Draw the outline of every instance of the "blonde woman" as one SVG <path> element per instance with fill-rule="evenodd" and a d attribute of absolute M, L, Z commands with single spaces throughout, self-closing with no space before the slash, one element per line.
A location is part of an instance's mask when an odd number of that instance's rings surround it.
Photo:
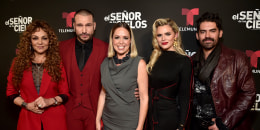
<path fill-rule="evenodd" d="M 101 126 L 100 127 L 101 116 L 104 123 L 104 130 L 143 130 L 143 127 L 147 112 L 148 108 L 148 78 L 146 70 L 146 63 L 141 57 L 137 56 L 137 50 L 135 44 L 134 36 L 132 31 L 130 27 L 125 23 L 116 23 L 112 29 L 110 35 L 110 39 L 108 51 L 108 57 L 103 62 L 101 66 L 101 81 L 103 86 L 99 97 L 97 113 L 96 124 L 96 130 L 100 130 Z M 139 90 L 140 102 L 136 98 L 134 94 L 135 90 L 138 86 Z"/>
<path fill-rule="evenodd" d="M 181 36 L 177 24 L 172 20 L 168 18 L 163 19 L 158 19 L 154 22 L 153 27 L 153 47 L 154 49 L 150 58 L 150 60 L 147 66 L 147 70 L 149 74 L 149 100 L 149 110 L 147 124 L 146 129 L 151 130 L 174 130 L 178 129 L 180 130 L 184 129 L 186 124 L 188 112 L 190 107 L 191 90 L 192 80 L 192 66 L 191 61 L 185 53 L 182 48 L 181 40 Z"/>

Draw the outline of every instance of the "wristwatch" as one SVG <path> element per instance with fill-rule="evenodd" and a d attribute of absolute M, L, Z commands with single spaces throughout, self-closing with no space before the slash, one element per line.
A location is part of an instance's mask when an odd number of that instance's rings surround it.
<path fill-rule="evenodd" d="M 55 97 L 53 99 L 55 100 L 54 105 L 58 105 L 58 102 Z"/>
<path fill-rule="evenodd" d="M 22 102 L 21 106 L 25 108 L 27 108 L 27 103 L 26 102 Z"/>

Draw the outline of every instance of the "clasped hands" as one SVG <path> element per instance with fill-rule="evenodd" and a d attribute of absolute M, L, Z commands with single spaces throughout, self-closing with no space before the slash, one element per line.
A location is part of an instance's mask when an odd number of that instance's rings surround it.
<path fill-rule="evenodd" d="M 27 104 L 27 110 L 29 110 L 33 112 L 38 114 L 42 114 L 44 112 L 44 108 L 46 108 L 52 105 L 53 103 L 52 98 L 47 99 L 42 97 L 38 97 L 35 101 L 28 103 Z"/>

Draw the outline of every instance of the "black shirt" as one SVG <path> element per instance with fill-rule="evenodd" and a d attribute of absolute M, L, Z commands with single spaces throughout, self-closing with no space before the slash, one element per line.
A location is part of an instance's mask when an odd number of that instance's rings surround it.
<path fill-rule="evenodd" d="M 84 64 L 85 66 L 86 62 L 88 59 L 92 51 L 93 47 L 93 39 L 88 40 L 85 44 L 82 44 L 76 37 L 75 51 L 77 63 L 79 66 L 79 61 L 81 53 L 81 52 L 82 47 L 83 45 L 86 53 L 85 54 Z"/>

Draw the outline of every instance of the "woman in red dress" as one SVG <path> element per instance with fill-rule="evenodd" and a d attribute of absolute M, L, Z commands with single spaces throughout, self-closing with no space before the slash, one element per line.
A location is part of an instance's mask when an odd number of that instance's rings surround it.
<path fill-rule="evenodd" d="M 14 59 L 9 73 L 6 93 L 9 98 L 18 106 L 22 107 L 19 117 L 17 128 L 19 130 L 63 130 L 67 130 L 66 125 L 66 117 L 65 119 L 66 111 L 63 105 L 67 100 L 69 95 L 68 91 L 68 86 L 66 78 L 66 74 L 59 55 L 58 39 L 54 32 L 51 28 L 46 22 L 37 20 L 28 25 L 26 31 L 23 32 L 20 39 L 17 50 L 17 55 Z"/>

